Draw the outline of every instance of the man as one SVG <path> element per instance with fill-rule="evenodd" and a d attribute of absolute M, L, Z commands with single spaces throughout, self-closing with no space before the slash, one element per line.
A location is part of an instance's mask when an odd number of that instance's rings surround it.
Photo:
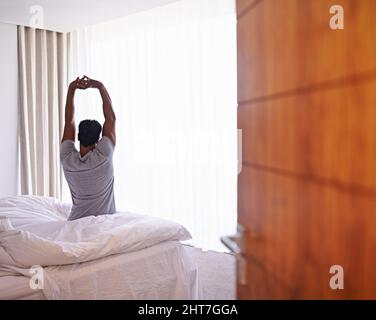
<path fill-rule="evenodd" d="M 112 157 L 116 142 L 115 125 L 116 119 L 111 100 L 109 95 L 104 85 L 100 82 L 84 76 L 82 79 L 78 78 L 69 85 L 67 96 L 65 114 L 65 124 L 62 142 L 60 148 L 60 157 L 65 177 L 69 186 L 72 198 L 73 205 L 68 220 L 75 220 L 86 216 L 93 215 L 111 214 L 116 212 L 114 196 L 114 178 Z M 85 90 L 89 88 L 94 88 L 99 90 L 103 103 L 104 120 L 102 138 L 99 140 L 102 127 L 96 120 L 84 120 L 79 125 L 78 139 L 80 142 L 80 150 L 75 149 L 75 131 L 76 133 L 74 118 L 74 96 L 77 89 Z"/>

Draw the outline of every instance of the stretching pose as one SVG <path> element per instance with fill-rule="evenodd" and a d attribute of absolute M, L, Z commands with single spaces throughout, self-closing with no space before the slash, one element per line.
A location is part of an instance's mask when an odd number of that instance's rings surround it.
<path fill-rule="evenodd" d="M 69 85 L 67 96 L 65 114 L 65 124 L 62 142 L 60 148 L 60 157 L 65 177 L 69 186 L 73 203 L 72 209 L 68 220 L 73 220 L 91 215 L 111 214 L 116 212 L 114 196 L 114 177 L 112 157 L 116 142 L 115 125 L 116 119 L 110 97 L 104 85 L 100 82 L 84 76 L 82 79 L 78 78 Z M 94 120 L 84 120 L 79 125 L 78 139 L 80 143 L 80 150 L 75 149 L 75 134 L 76 130 L 74 118 L 74 96 L 77 89 L 83 89 L 94 88 L 99 90 L 103 103 L 103 110 L 105 121 L 103 125 L 102 139 L 100 135 L 102 128 L 98 121 Z"/>

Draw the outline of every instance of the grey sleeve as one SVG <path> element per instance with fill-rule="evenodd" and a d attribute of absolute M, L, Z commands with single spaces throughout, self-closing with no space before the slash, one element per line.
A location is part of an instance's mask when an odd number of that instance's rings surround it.
<path fill-rule="evenodd" d="M 109 158 L 111 158 L 113 154 L 115 148 L 112 142 L 108 137 L 104 136 L 103 136 L 98 143 L 96 147 L 97 150 L 103 155 Z"/>
<path fill-rule="evenodd" d="M 60 160 L 61 162 L 74 152 L 78 152 L 76 148 L 75 147 L 74 141 L 70 140 L 66 140 L 62 142 L 60 146 Z"/>

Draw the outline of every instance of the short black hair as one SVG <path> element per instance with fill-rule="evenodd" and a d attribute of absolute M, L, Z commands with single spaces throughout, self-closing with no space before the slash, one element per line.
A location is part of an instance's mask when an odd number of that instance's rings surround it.
<path fill-rule="evenodd" d="M 84 120 L 80 122 L 79 127 L 78 139 L 80 142 L 82 146 L 87 147 L 95 145 L 95 144 L 99 139 L 102 128 L 101 124 L 98 121 L 94 120 Z"/>

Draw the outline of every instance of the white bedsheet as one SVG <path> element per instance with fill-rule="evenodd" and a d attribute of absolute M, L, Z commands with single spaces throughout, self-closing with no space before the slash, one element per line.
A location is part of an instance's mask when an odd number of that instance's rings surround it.
<path fill-rule="evenodd" d="M 30 278 L 20 275 L 9 275 L 0 277 L 0 300 L 46 300 L 45 296 L 42 290 L 34 290 L 30 288 L 29 282 Z"/>
<path fill-rule="evenodd" d="M 45 298 L 52 299 L 198 299 L 197 266 L 187 254 L 185 247 L 178 242 L 167 242 L 133 253 L 116 255 L 81 264 L 68 265 L 46 268 L 45 275 L 48 280 L 44 290 Z"/>
<path fill-rule="evenodd" d="M 198 289 L 197 266 L 188 255 L 187 248 L 176 241 L 169 241 L 135 252 L 115 255 L 84 263 L 60 266 L 51 266 L 44 268 L 44 290 L 34 290 L 29 287 L 30 278 L 22 276 L 12 276 L 0 277 L 0 299 L 99 299 L 196 299 L 200 297 Z"/>

